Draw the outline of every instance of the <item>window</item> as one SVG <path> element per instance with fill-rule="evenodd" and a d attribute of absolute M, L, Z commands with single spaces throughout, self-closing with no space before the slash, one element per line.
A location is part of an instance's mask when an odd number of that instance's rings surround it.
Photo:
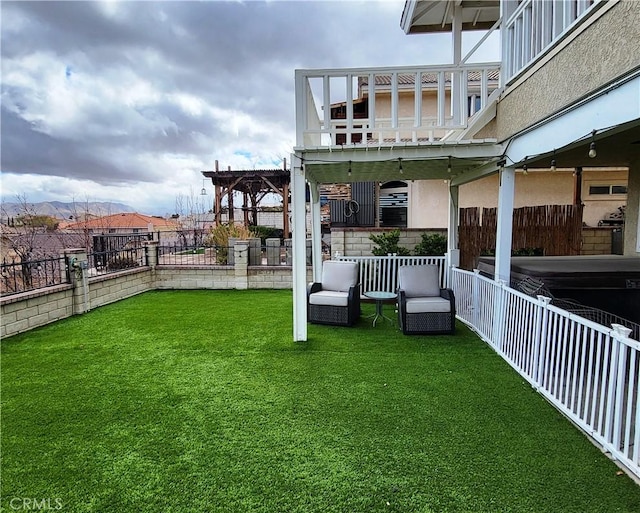
<path fill-rule="evenodd" d="M 468 107 L 467 112 L 468 116 L 470 117 L 481 110 L 481 96 L 479 95 L 473 94 L 468 96 L 467 107 Z"/>
<path fill-rule="evenodd" d="M 606 195 L 627 195 L 627 185 L 589 185 L 589 195 L 599 195 L 597 196 Z"/>

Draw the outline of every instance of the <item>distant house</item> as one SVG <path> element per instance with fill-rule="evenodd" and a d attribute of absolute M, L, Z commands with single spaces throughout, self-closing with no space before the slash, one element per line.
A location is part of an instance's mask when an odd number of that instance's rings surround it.
<path fill-rule="evenodd" d="M 160 232 L 166 234 L 177 231 L 178 223 L 174 220 L 169 220 L 156 216 L 150 216 L 138 213 L 119 213 L 100 217 L 84 221 L 66 225 L 64 229 L 69 232 L 84 232 L 97 235 L 116 234 L 143 234 Z"/>

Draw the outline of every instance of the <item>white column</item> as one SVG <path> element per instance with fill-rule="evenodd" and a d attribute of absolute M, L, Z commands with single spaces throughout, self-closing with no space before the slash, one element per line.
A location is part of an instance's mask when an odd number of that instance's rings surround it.
<path fill-rule="evenodd" d="M 305 177 L 300 158 L 292 153 L 291 158 L 291 193 L 292 225 L 292 258 L 293 300 L 293 335 L 294 341 L 307 341 L 306 279 L 306 213 L 305 190 Z"/>
<path fill-rule="evenodd" d="M 462 58 L 462 7 L 459 2 L 456 2 L 453 9 L 452 30 L 452 51 L 453 65 L 459 66 Z M 463 103 L 460 96 L 462 92 L 462 73 L 454 72 L 452 76 L 451 107 L 451 114 L 455 123 L 460 124 L 462 114 L 460 109 Z"/>
<path fill-rule="evenodd" d="M 459 187 L 449 185 L 449 202 L 447 241 L 447 261 L 448 275 L 450 272 L 451 267 L 457 267 L 460 263 L 460 252 L 458 246 L 459 203 Z"/>
<path fill-rule="evenodd" d="M 311 208 L 312 252 L 313 278 L 314 282 L 321 282 L 322 262 L 322 246 L 320 201 L 319 186 L 317 183 L 311 183 L 309 184 L 311 195 Z"/>
<path fill-rule="evenodd" d="M 504 167 L 500 173 L 500 181 L 498 202 L 496 244 L 495 273 L 495 280 L 502 280 L 508 285 L 510 281 L 511 255 L 513 214 L 515 187 L 515 167 Z"/>
<path fill-rule="evenodd" d="M 639 256 L 640 250 L 640 158 L 630 162 L 628 176 L 628 190 L 626 212 L 626 218 L 624 226 L 624 255 L 633 256 Z"/>

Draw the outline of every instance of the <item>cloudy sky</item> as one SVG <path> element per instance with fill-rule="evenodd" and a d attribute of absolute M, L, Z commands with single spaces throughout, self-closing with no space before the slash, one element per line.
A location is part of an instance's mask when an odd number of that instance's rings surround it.
<path fill-rule="evenodd" d="M 129 1 L 39 2 L 2 0 L 1 9 L 2 108 L 1 113 L 1 160 L 2 200 L 14 202 L 16 195 L 24 195 L 28 201 L 120 201 L 143 213 L 162 215 L 176 211 L 176 196 L 198 194 L 203 185 L 201 171 L 213 169 L 216 159 L 223 168 L 246 169 L 281 167 L 283 158 L 288 158 L 294 143 L 294 69 L 299 68 L 326 68 L 450 63 L 450 41 L 448 35 L 406 36 L 399 27 L 404 0 L 328 1 L 233 1 L 173 2 Z"/>

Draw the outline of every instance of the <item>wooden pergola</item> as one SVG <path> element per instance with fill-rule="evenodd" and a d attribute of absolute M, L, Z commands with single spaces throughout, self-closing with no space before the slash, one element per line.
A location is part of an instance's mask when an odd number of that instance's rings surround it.
<path fill-rule="evenodd" d="M 234 192 L 240 192 L 243 196 L 242 208 L 244 216 L 243 222 L 245 226 L 254 226 L 258 224 L 257 219 L 258 205 L 270 192 L 282 196 L 283 220 L 283 226 L 284 238 L 289 236 L 289 200 L 290 172 L 286 168 L 286 160 L 284 160 L 283 169 L 245 170 L 232 170 L 230 165 L 226 171 L 220 169 L 216 159 L 214 171 L 201 171 L 204 176 L 211 179 L 215 189 L 214 206 L 215 221 L 216 225 L 220 225 L 222 221 L 222 200 L 226 195 L 228 203 L 229 222 L 234 222 Z"/>

